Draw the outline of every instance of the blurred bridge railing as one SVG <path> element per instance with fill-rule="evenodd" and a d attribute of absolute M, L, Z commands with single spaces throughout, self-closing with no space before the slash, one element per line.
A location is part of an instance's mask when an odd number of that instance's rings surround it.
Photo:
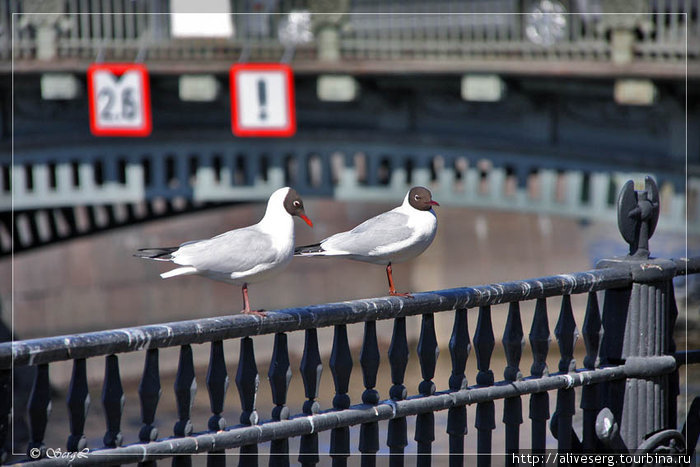
<path fill-rule="evenodd" d="M 365 143 L 361 145 L 296 139 L 285 143 L 284 148 L 254 141 L 239 144 L 233 151 L 228 143 L 132 143 L 124 150 L 118 145 L 103 147 L 98 153 L 91 147 L 66 147 L 50 150 L 25 150 L 12 167 L 9 160 L 0 163 L 0 210 L 8 214 L 0 219 L 0 256 L 11 252 L 10 229 L 14 226 L 15 252 L 101 230 L 187 209 L 204 203 L 262 201 L 280 186 L 292 185 L 303 195 L 330 197 L 340 200 L 382 201 L 390 198 L 401 199 L 410 187 L 417 184 L 430 187 L 436 198 L 446 205 L 483 207 L 573 217 L 581 219 L 614 221 L 616 217 L 616 193 L 629 177 L 643 180 L 643 174 L 620 171 L 616 166 L 590 162 L 513 154 L 499 151 L 453 149 L 443 147 L 415 146 L 399 153 L 393 144 Z M 665 230 L 685 231 L 687 216 L 689 232 L 700 232 L 699 178 L 691 177 L 687 182 L 681 173 L 658 170 L 653 173 L 661 188 L 662 220 Z M 12 206 L 16 213 L 13 224 L 9 214 Z"/>
<path fill-rule="evenodd" d="M 528 395 L 532 453 L 543 453 L 547 447 L 547 419 L 559 453 L 589 452 L 691 454 L 697 441 L 700 402 L 693 403 L 684 430 L 677 431 L 678 366 L 687 363 L 700 363 L 700 351 L 676 353 L 673 332 L 678 312 L 672 282 L 676 275 L 700 273 L 700 258 L 673 260 L 649 258 L 648 243 L 659 216 L 654 184 L 647 180 L 646 191 L 636 193 L 629 181 L 620 193 L 619 206 L 621 234 L 630 245 L 630 255 L 601 261 L 595 270 L 496 284 L 419 293 L 413 298 L 385 297 L 268 312 L 267 316 L 227 316 L 0 344 L 1 421 L 10 418 L 10 367 L 36 366 L 36 374 L 27 412 L 31 436 L 26 452 L 35 465 L 88 465 L 154 462 L 174 455 L 173 465 L 189 464 L 188 454 L 209 453 L 208 465 L 225 465 L 227 449 L 240 448 L 240 465 L 257 465 L 258 444 L 270 442 L 270 465 L 288 465 L 291 452 L 297 452 L 302 465 L 316 465 L 320 460 L 318 432 L 331 430 L 330 456 L 335 466 L 345 466 L 351 452 L 349 428 L 360 425 L 359 449 L 363 465 L 374 465 L 380 444 L 379 423 L 388 420 L 386 444 L 391 452 L 390 465 L 403 465 L 408 438 L 406 417 L 416 416 L 417 465 L 430 465 L 432 448 L 436 438 L 434 411 L 448 410 L 447 430 L 451 466 L 464 465 L 464 442 L 467 431 L 466 405 L 476 404 L 475 426 L 479 454 L 521 452 L 520 432 L 523 421 L 523 395 Z M 70 453 L 88 449 L 83 457 L 48 458 L 44 438 L 49 421 L 51 399 L 49 364 L 72 359 L 73 369 L 67 400 L 70 422 L 66 448 Z M 121 420 L 125 398 L 119 370 L 119 353 L 144 352 L 144 373 L 138 390 L 142 424 L 138 443 L 122 446 Z M 178 414 L 173 436 L 160 437 L 155 422 L 160 395 L 159 348 L 180 346 L 180 358 L 174 388 Z M 85 360 L 101 356 L 106 357 L 102 397 L 107 428 L 102 445 L 88 445 L 85 429 L 90 399 Z M 269 421 L 255 409 L 259 377 L 252 336 L 274 334 L 274 349 L 268 373 L 274 406 Z M 190 418 L 196 383 L 192 344 L 211 344 L 206 382 L 212 413 L 204 431 L 196 431 L 205 423 Z M 434 379 L 439 346 L 433 314 L 454 310 L 454 326 L 449 341 L 452 370 L 447 391 L 437 391 Z M 299 370 L 307 399 L 300 409 L 286 406 L 291 373 L 286 333 L 304 330 L 304 349 Z M 229 378 L 222 342 L 241 337 L 235 381 L 240 399 L 240 423 L 231 425 L 222 417 Z M 331 409 L 318 406 L 322 367 L 316 329 L 334 325 L 334 337 L 329 366 L 336 387 Z M 375 321 L 393 319 L 393 333 L 388 355 L 392 385 L 387 395 L 377 393 L 376 384 L 380 360 Z M 502 340 L 506 361 L 502 381 L 497 381 L 490 363 L 495 344 L 490 305 L 510 303 Z M 410 382 L 419 392 L 410 396 L 404 379 L 410 355 L 406 332 L 406 316 L 422 315 L 420 338 L 416 349 L 422 380 Z M 359 357 L 364 385 L 363 393 L 350 393 L 349 382 L 355 361 L 348 342 L 347 326 L 364 322 L 364 339 Z M 550 338 L 547 297 L 563 297 L 554 334 L 558 344 L 558 372 L 547 369 Z M 526 340 L 519 310 L 527 300 L 537 300 L 528 338 L 534 362 L 527 377 L 519 367 Z M 589 295 L 581 330 L 587 352 L 581 367 L 574 358 L 574 345 L 580 333 L 572 311 L 571 294 Z M 496 427 L 495 400 L 504 398 L 505 449 L 493 446 L 492 434 Z M 464 372 L 473 342 L 477 364 L 476 385 L 469 386 Z M 581 429 L 575 426 L 576 387 L 582 387 L 580 406 L 583 412 Z M 478 321 L 471 340 L 467 324 L 467 310 L 478 308 Z M 550 416 L 549 393 L 556 391 L 556 411 Z M 490 465 L 489 456 L 479 456 L 477 465 Z M 605 291 L 601 309 L 597 291 Z M 300 436 L 298 445 L 289 439 Z"/>
<path fill-rule="evenodd" d="M 109 2 L 91 2 L 75 0 L 7 0 L 0 9 L 0 58 L 9 66 L 13 30 L 15 70 L 84 69 L 86 63 L 99 57 L 108 60 L 147 60 L 152 71 L 184 71 L 189 66 L 201 70 L 221 69 L 243 58 L 254 61 L 279 61 L 290 43 L 295 43 L 294 68 L 298 71 L 347 70 L 384 70 L 463 71 L 465 61 L 472 62 L 471 70 L 514 71 L 522 73 L 631 74 L 684 77 L 686 52 L 691 75 L 700 72 L 700 22 L 698 18 L 700 0 L 641 0 L 622 2 L 571 0 L 487 0 L 422 2 L 347 0 L 321 3 L 301 0 L 259 1 L 230 0 L 230 13 L 259 13 L 232 16 L 232 36 L 218 39 L 198 39 L 175 37 L 171 25 L 171 6 L 169 0 L 117 0 Z M 304 15 L 322 8 L 341 14 Z M 10 24 L 13 11 L 15 20 L 14 29 Z"/>

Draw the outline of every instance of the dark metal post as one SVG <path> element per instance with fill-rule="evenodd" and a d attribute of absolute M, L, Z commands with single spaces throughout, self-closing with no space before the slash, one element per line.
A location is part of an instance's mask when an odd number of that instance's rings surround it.
<path fill-rule="evenodd" d="M 522 374 L 519 368 L 520 361 L 524 344 L 524 336 L 520 314 L 519 302 L 510 302 L 509 310 L 502 341 L 507 362 L 504 374 L 505 380 L 513 382 L 522 380 Z M 505 450 L 506 454 L 506 464 L 510 465 L 512 458 L 511 454 L 519 452 L 519 428 L 523 421 L 522 416 L 522 401 L 520 396 L 504 398 L 503 422 L 506 428 Z"/>
<path fill-rule="evenodd" d="M 229 379 L 226 368 L 223 345 L 223 341 L 214 341 L 211 344 L 209 365 L 206 378 L 206 385 L 209 393 L 210 401 L 210 407 L 212 414 L 208 422 L 208 430 L 217 432 L 226 428 L 226 421 L 221 415 L 223 411 L 225 395 L 228 389 L 229 383 Z"/>
<path fill-rule="evenodd" d="M 332 405 L 335 410 L 343 410 L 350 407 L 350 398 L 347 393 L 349 389 L 349 384 L 353 363 L 348 341 L 346 325 L 337 325 L 334 329 L 333 345 L 329 364 L 333 377 L 336 394 L 333 399 Z M 339 427 L 331 430 L 330 454 L 332 459 L 332 465 L 335 467 L 341 467 L 347 465 L 347 458 L 350 454 L 349 427 Z"/>
<path fill-rule="evenodd" d="M 465 374 L 465 369 L 471 346 L 468 330 L 467 308 L 460 308 L 455 310 L 454 323 L 451 338 L 449 342 L 449 347 L 452 363 L 452 371 L 449 381 L 450 391 L 458 391 L 466 389 L 468 384 Z M 467 433 L 466 406 L 459 406 L 448 409 L 447 432 L 449 436 L 449 467 L 461 467 L 464 463 L 464 437 Z"/>
<path fill-rule="evenodd" d="M 635 191 L 631 180 L 625 184 L 618 199 L 618 226 L 623 237 L 630 246 L 630 255 L 599 262 L 598 268 L 623 268 L 629 270 L 633 281 L 632 285 L 613 294 L 609 302 L 606 294 L 603 321 L 604 334 L 601 346 L 601 360 L 605 363 L 622 363 L 631 370 L 643 370 L 652 359 L 668 355 L 672 347 L 670 336 L 672 283 L 676 268 L 675 262 L 667 260 L 649 258 L 649 240 L 654 232 L 659 217 L 659 198 L 657 185 L 651 177 L 645 177 L 645 191 Z M 628 450 L 635 451 L 647 434 L 669 427 L 669 375 L 628 378 L 625 384 L 622 399 L 610 404 L 614 416 L 620 426 L 620 436 Z"/>
<path fill-rule="evenodd" d="M 550 342 L 550 331 L 548 321 L 546 299 L 542 298 L 537 300 L 529 337 L 533 355 L 533 363 L 531 367 L 531 376 L 540 378 L 549 375 L 546 361 Z M 544 453 L 546 448 L 546 421 L 550 418 L 549 405 L 549 395 L 547 391 L 532 394 L 530 398 L 529 417 L 532 421 L 532 453 Z"/>
<path fill-rule="evenodd" d="M 8 454 L 6 448 L 6 439 L 9 433 L 11 417 L 12 399 L 12 377 L 11 370 L 7 369 L 0 370 L 0 463 L 5 462 Z"/>
<path fill-rule="evenodd" d="M 404 385 L 404 378 L 409 356 L 409 352 L 406 331 L 406 317 L 399 317 L 394 319 L 392 338 L 388 354 L 389 363 L 391 368 L 391 375 L 392 385 L 390 389 L 390 395 L 391 399 L 396 401 L 405 399 L 407 395 L 406 387 Z M 405 417 L 398 417 L 389 420 L 387 434 L 387 445 L 390 449 L 390 457 L 389 461 L 390 467 L 398 467 L 404 465 L 404 450 L 408 443 L 407 436 L 407 426 Z"/>
<path fill-rule="evenodd" d="M 376 321 L 368 321 L 365 323 L 363 344 L 360 356 L 360 362 L 362 370 L 365 389 L 362 395 L 362 400 L 364 404 L 373 405 L 377 405 L 380 399 L 378 391 L 375 389 L 380 360 L 380 356 L 377 339 L 376 326 Z M 362 467 L 374 467 L 376 464 L 376 453 L 379 449 L 379 429 L 378 422 L 375 421 L 367 423 L 363 423 L 360 428 L 359 451 L 362 453 L 361 458 L 361 463 Z"/>
<path fill-rule="evenodd" d="M 173 431 L 175 436 L 189 436 L 193 431 L 193 426 L 190 418 L 195 394 L 197 389 L 194 368 L 193 358 L 191 346 L 187 345 L 183 345 L 180 349 L 180 353 L 177 372 L 174 387 L 178 412 L 178 421 L 175 423 Z"/>
<path fill-rule="evenodd" d="M 103 387 L 102 399 L 105 412 L 107 431 L 103 439 L 105 447 L 114 447 L 121 446 L 123 439 L 120 428 L 121 420 L 125 399 L 120 377 L 118 358 L 116 355 L 108 355 L 105 360 L 105 375 Z"/>
<path fill-rule="evenodd" d="M 173 427 L 174 435 L 179 437 L 190 436 L 194 429 L 191 419 L 191 410 L 193 406 L 197 387 L 195 373 L 192 350 L 191 345 L 181 345 L 177 372 L 174 385 L 178 416 L 178 420 Z M 189 467 L 192 465 L 191 456 L 173 456 L 172 463 L 172 467 Z"/>
<path fill-rule="evenodd" d="M 30 441 L 27 448 L 27 453 L 34 459 L 45 456 L 46 447 L 43 443 L 49 415 L 51 411 L 51 392 L 49 380 L 49 364 L 42 364 L 37 366 L 37 370 L 28 405 L 28 413 L 30 432 Z"/>
<path fill-rule="evenodd" d="M 162 393 L 159 374 L 159 350 L 157 348 L 147 350 L 142 377 L 138 390 L 141 407 L 141 414 L 142 426 L 139 432 L 139 439 L 142 443 L 146 443 L 156 440 L 158 436 L 158 431 L 155 426 L 155 415 L 160 397 Z M 146 460 L 138 463 L 138 467 L 156 467 L 156 460 Z"/>
<path fill-rule="evenodd" d="M 494 375 L 490 367 L 490 360 L 495 344 L 491 318 L 491 306 L 481 306 L 479 310 L 477 325 L 473 341 L 477 362 L 478 373 L 476 379 L 477 384 L 481 386 L 492 386 L 494 382 Z M 477 403 L 475 419 L 475 426 L 477 430 L 477 450 L 478 454 L 477 463 L 478 467 L 487 467 L 491 465 L 492 432 L 495 428 L 495 406 L 493 401 Z"/>
<path fill-rule="evenodd" d="M 578 338 L 578 333 L 572 310 L 570 296 L 563 295 L 559 318 L 554 333 L 558 343 L 560 351 L 559 371 L 563 373 L 569 373 L 575 370 L 576 364 L 573 354 L 575 343 Z M 572 426 L 572 420 L 575 413 L 575 392 L 573 388 L 564 388 L 557 391 L 556 411 L 552 420 L 552 429 L 558 441 L 558 452 L 571 452 L 575 442 L 573 439 L 576 435 Z"/>
<path fill-rule="evenodd" d="M 582 328 L 582 334 L 586 348 L 586 356 L 583 361 L 584 367 L 588 370 L 593 370 L 599 366 L 599 345 L 602 332 L 600 313 L 598 304 L 598 300 L 596 292 L 589 293 L 584 322 Z M 580 406 L 583 411 L 583 439 L 582 443 L 584 452 L 598 452 L 603 448 L 599 444 L 595 430 L 595 426 L 597 414 L 599 408 L 598 389 L 598 385 L 584 385 L 581 391 L 581 399 Z"/>
<path fill-rule="evenodd" d="M 292 375 L 290 365 L 286 333 L 275 333 L 274 344 L 272 357 L 268 374 L 272 395 L 273 402 L 275 406 L 272 411 L 272 420 L 276 421 L 287 420 L 289 417 L 289 409 L 286 405 L 288 388 Z M 271 441 L 269 466 L 284 467 L 289 466 L 289 444 L 288 437 Z"/>
<path fill-rule="evenodd" d="M 320 410 L 319 403 L 315 400 L 318 396 L 320 381 L 323 367 L 320 356 L 316 329 L 309 329 L 305 331 L 305 341 L 303 354 L 300 366 L 300 371 L 305 391 L 305 395 L 307 399 L 304 403 L 302 411 L 306 415 L 312 415 L 316 413 Z M 313 466 L 319 462 L 318 434 L 315 430 L 312 434 L 301 435 L 298 460 L 302 466 Z"/>
<path fill-rule="evenodd" d="M 439 350 L 435 329 L 434 318 L 434 314 L 427 313 L 422 315 L 421 331 L 417 351 L 423 379 L 418 388 L 420 394 L 424 396 L 429 396 L 435 393 L 436 388 L 432 380 L 434 376 Z M 434 420 L 434 412 L 427 412 L 416 415 L 416 426 L 414 440 L 418 443 L 417 448 L 417 466 L 421 467 L 430 466 L 431 462 L 432 443 L 435 439 Z"/>
<path fill-rule="evenodd" d="M 648 359 L 664 355 L 668 349 L 668 342 L 665 328 L 668 324 L 669 296 L 670 276 L 667 281 L 637 282 L 633 285 L 628 314 L 627 326 L 631 342 L 622 349 L 626 367 L 643 367 Z M 668 388 L 668 375 L 646 378 L 631 378 L 627 380 L 620 427 L 622 438 L 629 450 L 634 450 L 647 434 L 667 427 L 669 416 L 666 395 Z M 672 263 L 666 267 L 674 268 Z"/>
<path fill-rule="evenodd" d="M 226 368 L 223 345 L 223 341 L 218 340 L 211 343 L 209 365 L 206 378 L 206 385 L 208 390 L 212 415 L 209 419 L 207 426 L 210 431 L 216 432 L 225 429 L 226 425 L 226 421 L 221 414 L 223 412 L 225 396 L 229 385 L 229 379 Z M 213 467 L 225 466 L 226 462 L 223 450 L 213 450 L 207 456 L 207 467 Z"/>
<path fill-rule="evenodd" d="M 239 364 L 235 380 L 239 394 L 242 408 L 242 412 L 240 418 L 240 424 L 249 426 L 258 424 L 259 418 L 256 409 L 256 401 L 259 384 L 259 376 L 255 359 L 253 340 L 249 337 L 243 337 L 241 341 L 239 357 Z M 243 467 L 258 466 L 257 459 L 258 448 L 256 444 L 242 446 L 240 450 L 239 467 Z"/>
<path fill-rule="evenodd" d="M 678 367 L 676 370 L 668 376 L 669 380 L 667 399 L 668 397 L 668 426 L 672 428 L 677 426 L 677 398 L 680 393 L 680 385 Z M 669 320 L 666 332 L 668 343 L 668 355 L 674 355 L 676 351 L 676 344 L 673 338 L 673 333 L 678 315 L 678 310 L 675 295 L 675 291 L 672 282 L 669 288 Z"/>
<path fill-rule="evenodd" d="M 73 362 L 73 370 L 68 395 L 67 402 L 69 414 L 70 428 L 71 435 L 69 437 L 67 443 L 67 450 L 73 452 L 80 451 L 86 447 L 87 441 L 84 435 L 84 428 L 90 401 L 87 378 L 86 363 L 86 359 L 75 359 Z"/>
<path fill-rule="evenodd" d="M 142 378 L 138 389 L 141 405 L 141 416 L 143 425 L 139 433 L 139 440 L 142 442 L 154 441 L 158 435 L 158 431 L 154 424 L 156 410 L 162 392 L 161 387 L 159 373 L 159 350 L 156 348 L 147 350 Z"/>

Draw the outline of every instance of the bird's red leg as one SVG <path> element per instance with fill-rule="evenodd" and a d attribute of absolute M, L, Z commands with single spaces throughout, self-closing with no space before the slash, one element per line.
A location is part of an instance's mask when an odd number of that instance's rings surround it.
<path fill-rule="evenodd" d="M 386 268 L 387 276 L 389 284 L 389 294 L 392 296 L 400 296 L 408 298 L 414 298 L 410 293 L 400 293 L 396 291 L 393 280 L 392 273 L 391 263 L 389 263 Z"/>
<path fill-rule="evenodd" d="M 262 317 L 267 315 L 263 310 L 251 310 L 250 308 L 247 283 L 244 283 L 242 287 L 242 292 L 244 304 L 244 308 L 241 313 L 248 314 L 252 314 L 257 315 Z"/>

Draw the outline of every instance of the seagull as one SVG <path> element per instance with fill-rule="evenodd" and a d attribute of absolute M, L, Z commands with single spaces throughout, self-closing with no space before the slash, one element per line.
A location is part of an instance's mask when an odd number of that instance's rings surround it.
<path fill-rule="evenodd" d="M 408 293 L 400 293 L 396 291 L 392 275 L 392 263 L 407 261 L 416 257 L 428 248 L 435 236 L 437 228 L 437 219 L 432 207 L 440 205 L 432 197 L 431 193 L 427 188 L 418 186 L 410 189 L 401 206 L 367 220 L 350 231 L 338 233 L 315 244 L 295 248 L 295 256 L 322 257 L 339 257 L 386 266 L 386 270 L 390 296 L 413 297 Z"/>
<path fill-rule="evenodd" d="M 306 216 L 302 199 L 294 189 L 285 187 L 275 191 L 269 198 L 264 217 L 255 225 L 226 232 L 209 239 L 186 242 L 177 247 L 153 248 L 139 249 L 135 257 L 175 263 L 181 266 L 160 275 L 164 279 L 184 275 L 200 275 L 213 279 L 236 285 L 241 285 L 244 305 L 243 313 L 264 316 L 263 310 L 251 310 L 248 295 L 248 284 L 266 279 L 280 272 L 292 260 L 294 249 L 294 227 L 293 216 L 298 216 L 313 228 L 311 220 Z"/>

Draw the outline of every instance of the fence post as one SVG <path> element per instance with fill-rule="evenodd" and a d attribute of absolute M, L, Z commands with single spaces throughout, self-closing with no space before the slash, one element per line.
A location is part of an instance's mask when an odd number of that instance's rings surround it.
<path fill-rule="evenodd" d="M 637 373 L 648 367 L 653 359 L 669 355 L 671 348 L 671 289 L 676 267 L 674 261 L 650 258 L 648 242 L 655 229 L 659 214 L 659 201 L 658 190 L 652 178 L 646 177 L 644 191 L 635 191 L 631 180 L 624 185 L 618 200 L 618 224 L 621 234 L 630 246 L 630 254 L 624 257 L 603 260 L 598 263 L 599 268 L 624 268 L 629 270 L 633 283 L 630 287 L 607 291 L 603 311 L 603 338 L 601 344 L 601 364 L 621 364 Z M 609 407 L 620 427 L 620 436 L 629 451 L 634 452 L 647 434 L 669 427 L 669 375 L 629 378 L 624 382 L 624 391 L 616 390 L 617 385 L 609 385 L 607 394 L 603 394 L 602 405 Z"/>

